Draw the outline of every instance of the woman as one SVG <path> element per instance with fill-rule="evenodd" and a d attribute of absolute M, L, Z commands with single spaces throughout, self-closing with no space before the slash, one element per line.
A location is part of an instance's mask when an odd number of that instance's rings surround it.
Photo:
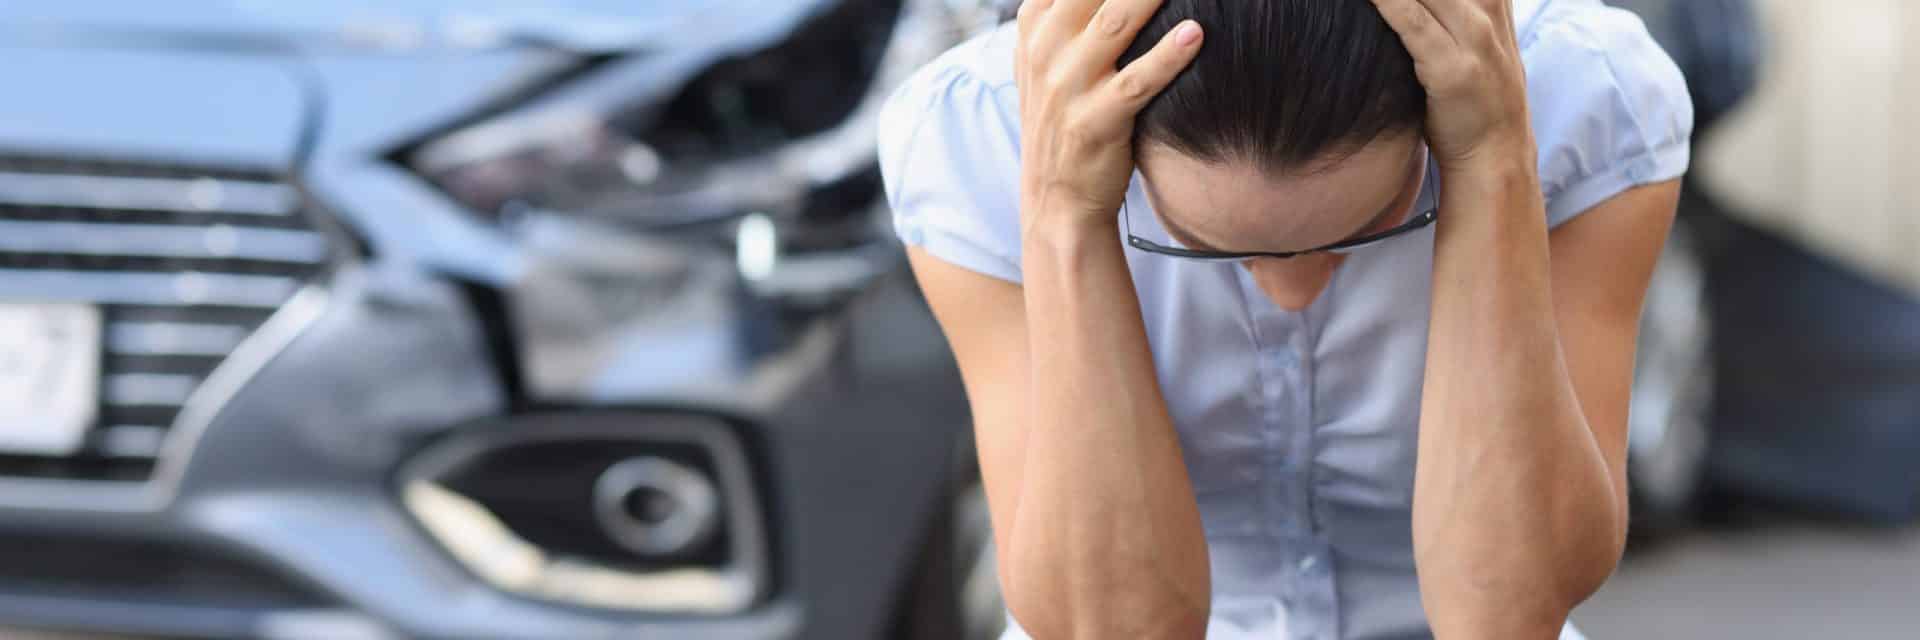
<path fill-rule="evenodd" d="M 1017 22 L 948 52 L 900 89 L 883 115 L 881 151 L 892 206 L 918 278 L 958 358 L 972 405 L 1014 638 L 1575 638 L 1566 617 L 1612 573 L 1626 534 L 1625 431 L 1637 314 L 1687 166 L 1691 111 L 1682 79 L 1636 18 L 1592 0 L 1027 0 Z"/>

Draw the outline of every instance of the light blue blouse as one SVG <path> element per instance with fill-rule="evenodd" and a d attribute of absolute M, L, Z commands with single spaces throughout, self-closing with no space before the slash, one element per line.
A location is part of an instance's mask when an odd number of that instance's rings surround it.
<path fill-rule="evenodd" d="M 1428 323 L 1434 235 L 1431 228 L 1352 253 L 1321 297 L 1301 312 L 1282 310 L 1265 298 L 1244 270 L 1230 264 L 1192 262 L 1136 252 L 1127 255 L 1163 390 L 1177 427 L 1209 540 L 1214 595 L 1209 639 L 1375 639 L 1428 637 L 1411 548 L 1410 512 Z M 1681 74 L 1634 15 L 1593 0 L 1516 0 L 1516 12 L 1549 222 L 1555 226 L 1634 186 L 1679 178 L 1688 168 L 1692 110 Z M 1006 281 L 1020 282 L 1018 100 L 1012 74 L 1013 29 L 1004 27 L 956 47 L 919 72 L 891 98 L 881 120 L 880 155 L 897 232 L 902 239 L 947 262 Z M 1137 179 L 1129 196 L 1137 234 L 1171 245 L 1153 216 Z M 1434 202 L 1431 181 L 1419 207 Z M 1016 624 L 1007 637 L 1025 638 Z"/>

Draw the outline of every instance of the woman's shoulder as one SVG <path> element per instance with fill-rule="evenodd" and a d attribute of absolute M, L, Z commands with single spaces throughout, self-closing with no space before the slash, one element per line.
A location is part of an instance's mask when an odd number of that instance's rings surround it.
<path fill-rule="evenodd" d="M 960 79 L 991 90 L 1010 89 L 1015 85 L 1014 57 L 1018 37 L 1017 24 L 1007 22 L 973 36 L 940 55 L 924 67 L 914 80 Z M 911 79 L 908 84 L 915 84 Z"/>
<path fill-rule="evenodd" d="M 1018 179 L 1019 175 L 1019 103 L 1013 69 L 1016 29 L 1011 23 L 974 37 L 932 60 L 900 84 L 881 111 L 878 135 L 879 158 L 896 232 L 903 241 L 957 265 L 1004 280 L 1019 281 Z"/>
<path fill-rule="evenodd" d="M 1007 23 L 962 42 L 917 69 L 896 87 L 882 110 L 879 135 L 882 152 L 908 150 L 922 137 L 941 135 L 940 129 L 970 130 L 977 134 L 1017 134 L 1018 100 L 1013 68 L 1017 32 L 1013 23 Z"/>
<path fill-rule="evenodd" d="M 1600 0 L 1519 0 L 1524 6 L 1517 15 L 1519 40 L 1524 61 L 1529 67 L 1541 63 L 1551 63 L 1570 56 L 1666 57 L 1641 17 L 1633 11 L 1608 5 Z"/>
<path fill-rule="evenodd" d="M 1683 75 L 1636 14 L 1593 0 L 1532 0 L 1539 5 L 1520 17 L 1519 42 L 1528 77 L 1529 102 L 1540 155 L 1540 175 L 1553 224 L 1561 223 L 1629 188 L 1679 178 L 1688 168 L 1694 111 Z"/>
<path fill-rule="evenodd" d="M 1684 115 L 1690 124 L 1692 107 L 1683 75 L 1637 14 L 1594 0 L 1534 0 L 1539 5 L 1530 16 L 1523 15 L 1519 33 L 1521 53 L 1528 75 L 1532 107 L 1553 110 L 1588 109 L 1603 106 L 1626 108 L 1633 116 Z M 1604 104 L 1624 100 L 1628 104 Z"/>

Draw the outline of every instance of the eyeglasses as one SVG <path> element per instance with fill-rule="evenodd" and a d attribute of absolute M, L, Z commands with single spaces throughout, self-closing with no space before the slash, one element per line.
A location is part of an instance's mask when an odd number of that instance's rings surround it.
<path fill-rule="evenodd" d="M 1430 226 L 1436 222 L 1438 215 L 1438 207 L 1428 209 L 1393 228 L 1376 233 L 1358 237 L 1321 247 L 1291 252 L 1224 252 L 1196 250 L 1165 246 L 1137 236 L 1131 230 L 1131 215 L 1123 202 L 1123 222 L 1129 246 L 1139 251 L 1186 259 L 1213 261 L 1231 261 L 1258 258 L 1275 258 L 1284 259 L 1325 252 L 1343 253 L 1371 245 Z"/>

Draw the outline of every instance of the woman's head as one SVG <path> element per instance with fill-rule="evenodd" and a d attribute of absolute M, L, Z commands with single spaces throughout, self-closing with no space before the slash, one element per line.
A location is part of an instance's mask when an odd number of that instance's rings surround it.
<path fill-rule="evenodd" d="M 1137 117 L 1139 162 L 1161 214 L 1179 241 L 1229 250 L 1294 250 L 1338 242 L 1378 224 L 1383 211 L 1410 206 L 1422 176 L 1424 153 L 1419 134 L 1427 102 L 1405 47 L 1370 2 L 1363 0 L 1167 0 L 1122 59 L 1122 66 L 1144 53 L 1182 20 L 1194 19 L 1206 30 L 1206 43 L 1193 64 Z"/>

